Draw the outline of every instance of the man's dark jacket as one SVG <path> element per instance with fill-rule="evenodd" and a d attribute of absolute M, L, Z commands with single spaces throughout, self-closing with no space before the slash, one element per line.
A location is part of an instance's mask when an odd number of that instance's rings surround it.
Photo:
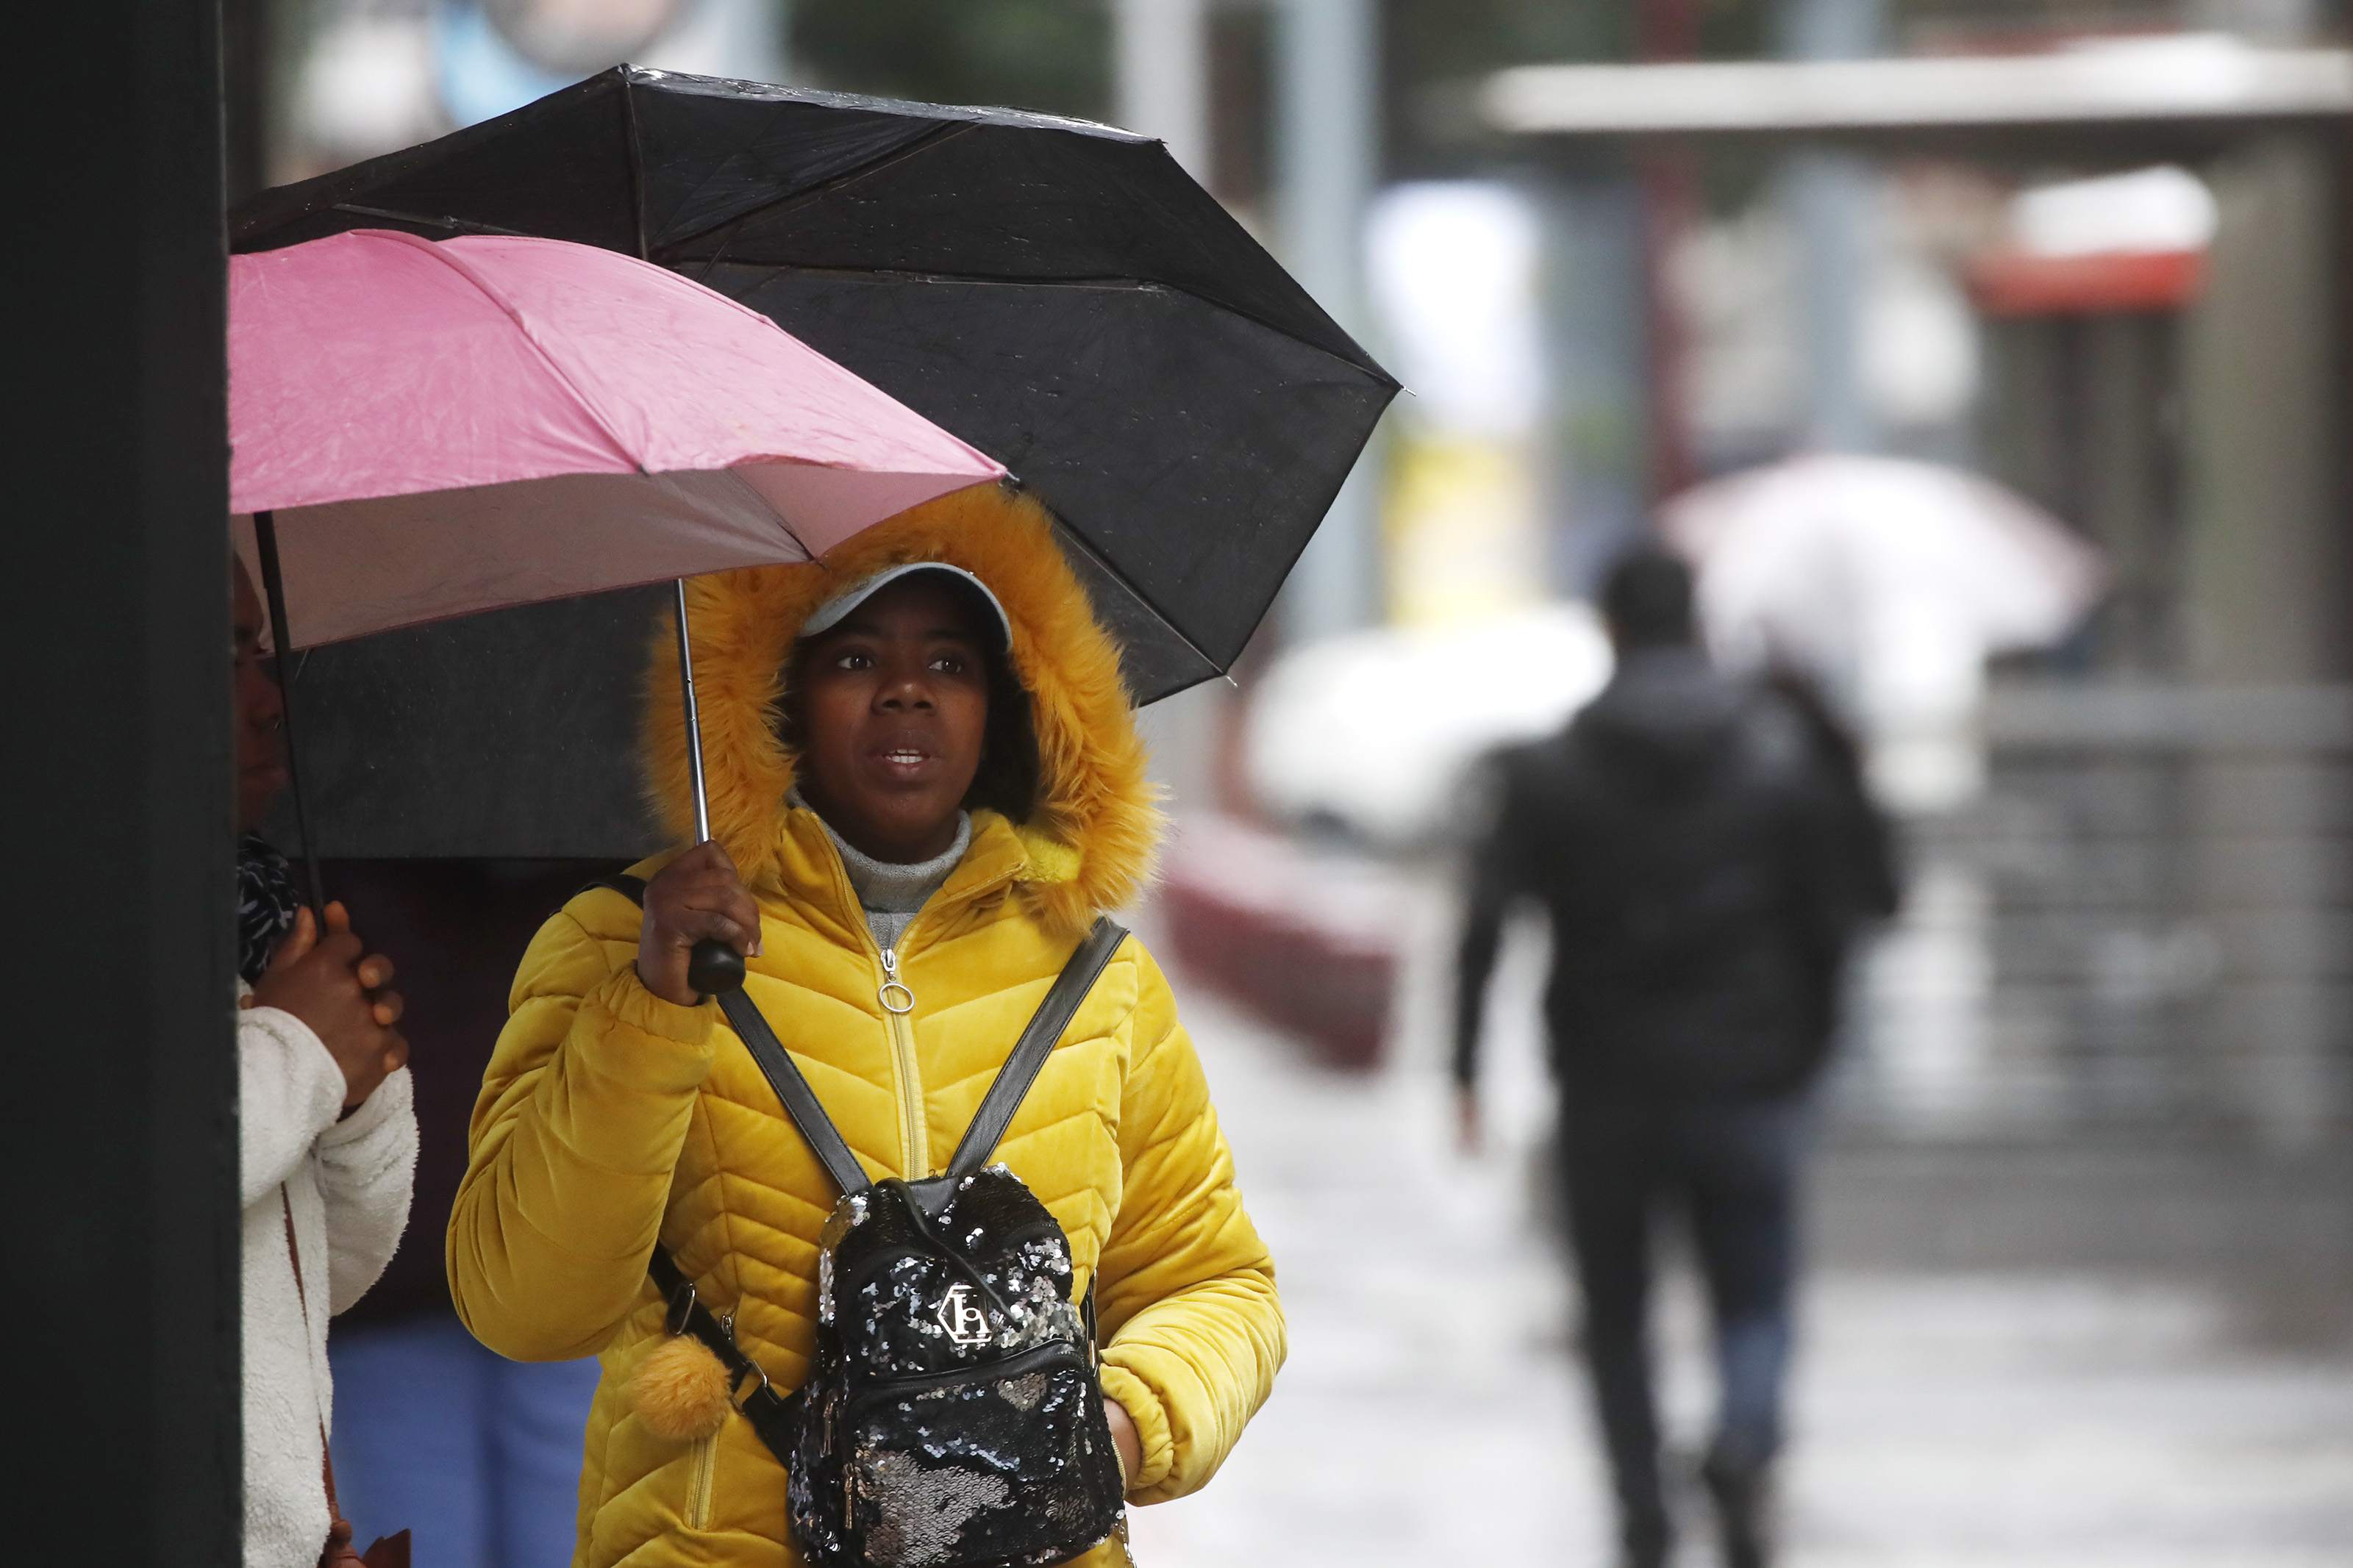
<path fill-rule="evenodd" d="M 1883 826 L 1863 796 L 1852 755 L 1818 710 L 1778 690 L 1718 675 L 1695 647 L 1632 651 L 1610 683 L 1561 733 L 1497 757 L 1493 821 L 1475 857 L 1460 973 L 1456 1074 L 1472 1081 L 1485 987 L 1504 913 L 1516 898 L 1538 900 L 1549 912 L 1554 956 L 1546 1007 L 1556 1068 L 1565 1081 L 1690 1096 L 1754 1096 L 1801 1088 L 1820 1068 L 1834 1028 L 1841 964 L 1849 940 L 1862 920 L 1891 912 L 1895 900 Z"/>

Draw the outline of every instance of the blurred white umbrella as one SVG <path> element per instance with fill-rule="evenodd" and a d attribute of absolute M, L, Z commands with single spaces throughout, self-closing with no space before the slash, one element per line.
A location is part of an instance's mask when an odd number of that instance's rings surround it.
<path fill-rule="evenodd" d="M 1698 569 L 1701 615 L 1718 655 L 1738 666 L 1780 661 L 1811 673 L 1857 725 L 1871 748 L 1873 782 L 1891 806 L 1917 811 L 1953 805 L 1975 791 L 1983 771 L 1972 734 L 1988 654 L 2051 645 L 2066 637 L 2095 602 L 2105 580 L 2100 555 L 2055 518 L 2007 489 L 1963 471 L 1897 458 L 1820 455 L 1802 457 L 1694 488 L 1662 509 L 1662 531 Z"/>
<path fill-rule="evenodd" d="M 1590 607 L 1572 603 L 1447 628 L 1378 628 L 1310 643 L 1284 653 L 1253 690 L 1247 728 L 1248 776 L 1261 805 L 1280 820 L 1336 819 L 1368 839 L 1392 847 L 1411 847 L 1446 832 L 1460 813 L 1459 795 L 1467 768 L 1493 746 L 1549 732 L 1602 687 L 1612 666 L 1609 647 Z"/>

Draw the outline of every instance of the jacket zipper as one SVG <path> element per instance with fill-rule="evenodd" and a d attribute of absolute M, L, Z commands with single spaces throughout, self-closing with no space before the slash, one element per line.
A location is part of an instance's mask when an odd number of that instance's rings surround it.
<path fill-rule="evenodd" d="M 709 1528 L 715 1481 L 715 1460 L 718 1435 L 714 1433 L 696 1443 L 685 1523 L 690 1529 L 703 1530 Z"/>
<path fill-rule="evenodd" d="M 903 1173 L 910 1181 L 931 1174 L 928 1137 L 923 1108 L 923 1088 L 911 1020 L 914 995 L 899 973 L 898 948 L 919 928 L 926 927 L 951 909 L 958 910 L 1014 879 L 1011 872 L 960 893 L 952 902 L 930 901 L 901 934 L 899 943 L 886 949 L 875 942 L 858 898 L 837 858 L 834 871 L 835 888 L 844 908 L 850 912 L 849 927 L 864 936 L 879 962 L 878 999 L 892 986 L 899 987 L 895 999 L 904 1003 L 904 1011 L 894 1011 L 888 1001 L 883 1002 L 886 1028 L 900 1081 Z"/>
<path fill-rule="evenodd" d="M 902 1169 L 909 1180 L 930 1174 L 928 1135 L 923 1109 L 923 1092 L 911 1019 L 914 1003 L 913 994 L 900 975 L 896 946 L 880 948 L 881 978 L 877 996 L 884 1009 L 887 1028 L 900 1079 L 900 1108 L 902 1112 Z"/>

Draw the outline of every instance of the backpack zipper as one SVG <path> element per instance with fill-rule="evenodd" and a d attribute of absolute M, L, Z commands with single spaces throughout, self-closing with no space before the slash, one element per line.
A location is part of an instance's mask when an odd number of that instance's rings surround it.
<path fill-rule="evenodd" d="M 1068 1370 L 1082 1375 L 1089 1370 L 1084 1350 L 1070 1342 L 1055 1340 L 1000 1358 L 978 1360 L 959 1367 L 923 1373 L 889 1373 L 875 1375 L 869 1388 L 849 1403 L 846 1414 L 851 1423 L 877 1405 L 902 1402 L 934 1390 L 1003 1382 L 1041 1371 Z"/>

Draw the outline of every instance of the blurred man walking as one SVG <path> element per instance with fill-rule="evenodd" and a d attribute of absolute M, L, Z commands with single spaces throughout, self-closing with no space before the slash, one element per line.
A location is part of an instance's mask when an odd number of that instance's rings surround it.
<path fill-rule="evenodd" d="M 1644 548 L 1621 560 L 1606 583 L 1603 608 L 1620 659 L 1610 684 L 1560 733 L 1501 757 L 1495 817 L 1475 856 L 1460 964 L 1455 1066 L 1466 1145 L 1478 1142 L 1475 1075 L 1486 988 L 1504 914 L 1517 898 L 1541 902 L 1552 926 L 1553 963 L 1546 1005 L 1553 1065 L 1562 1087 L 1561 1177 L 1584 1309 L 1584 1343 L 1616 1489 L 1627 1568 L 1658 1568 L 1672 1552 L 1647 1326 L 1652 1215 L 1672 1205 L 1686 1217 L 1709 1289 L 1721 1391 L 1718 1427 L 1702 1466 L 1731 1568 L 1765 1564 L 1767 1479 L 1779 1445 L 1797 1246 L 1796 1186 L 1808 1095 L 1831 1038 L 1843 952 L 1859 922 L 1894 908 L 1883 829 L 1862 795 L 1849 750 L 1831 742 L 1819 710 L 1715 672 L 1696 643 L 1689 569 L 1672 556 Z"/>

